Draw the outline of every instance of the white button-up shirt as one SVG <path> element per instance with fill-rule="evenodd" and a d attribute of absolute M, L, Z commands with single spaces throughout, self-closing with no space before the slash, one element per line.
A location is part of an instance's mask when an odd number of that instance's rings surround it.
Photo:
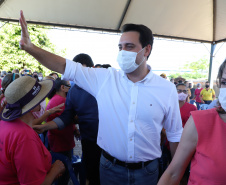
<path fill-rule="evenodd" d="M 144 79 L 138 82 L 134 83 L 128 79 L 126 74 L 122 71 L 118 71 L 113 68 L 103 69 L 105 68 L 94 68 L 82 67 L 82 65 L 66 59 L 66 66 L 64 74 L 64 80 L 69 80 L 73 81 L 79 86 L 94 96 L 98 102 L 99 118 L 99 127 L 97 143 L 100 147 L 114 157 L 122 161 L 131 162 L 136 162 L 152 160 L 161 157 L 160 141 L 161 137 L 160 134 L 163 126 L 166 130 L 167 137 L 170 142 L 179 142 L 183 129 L 179 110 L 178 95 L 174 84 L 153 73 L 149 67 L 150 71 Z"/>

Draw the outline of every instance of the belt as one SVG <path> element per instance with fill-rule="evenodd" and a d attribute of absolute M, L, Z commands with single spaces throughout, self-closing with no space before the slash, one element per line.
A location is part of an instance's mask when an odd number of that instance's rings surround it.
<path fill-rule="evenodd" d="M 146 161 L 146 162 L 130 163 L 124 162 L 117 159 L 112 156 L 103 150 L 102 154 L 103 154 L 104 157 L 113 163 L 127 168 L 130 169 L 137 170 L 135 169 L 140 169 L 146 166 L 152 162 L 153 160 Z"/>

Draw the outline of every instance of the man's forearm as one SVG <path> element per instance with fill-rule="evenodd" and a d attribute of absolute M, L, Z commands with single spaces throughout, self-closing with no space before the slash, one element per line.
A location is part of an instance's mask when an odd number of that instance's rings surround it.
<path fill-rule="evenodd" d="M 26 50 L 26 52 L 33 56 L 33 57 L 43 65 L 49 69 L 53 71 L 59 72 L 59 73 L 63 74 L 65 70 L 66 65 L 66 61 L 65 58 L 59 56 L 42 49 L 38 47 L 33 44 L 31 45 L 33 46 Z"/>
<path fill-rule="evenodd" d="M 53 130 L 54 129 L 58 129 L 58 128 L 57 124 L 53 121 L 49 121 L 51 122 L 48 122 L 43 125 L 44 131 Z"/>

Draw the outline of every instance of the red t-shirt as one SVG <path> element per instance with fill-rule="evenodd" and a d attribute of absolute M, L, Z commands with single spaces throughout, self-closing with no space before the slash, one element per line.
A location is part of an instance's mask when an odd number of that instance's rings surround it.
<path fill-rule="evenodd" d="M 50 147 L 50 149 L 54 152 L 62 152 L 69 151 L 74 148 L 75 145 L 74 140 L 74 135 L 75 125 L 73 124 L 69 124 L 62 130 L 55 129 L 53 130 L 49 130 L 48 133 L 48 139 Z M 56 94 L 53 97 L 49 102 L 47 106 L 46 110 L 48 110 L 54 107 L 66 102 L 66 98 Z M 51 121 L 55 118 L 61 115 L 65 108 L 65 106 L 64 105 L 61 109 L 63 110 L 54 114 L 52 114 L 47 118 L 47 122 Z"/>
<path fill-rule="evenodd" d="M 199 96 L 203 88 L 199 89 L 195 89 L 196 102 L 201 103 L 201 100 Z"/>
<path fill-rule="evenodd" d="M 16 185 L 20 184 L 27 185 L 40 185 L 44 180 L 48 171 L 50 170 L 51 166 L 52 159 L 50 153 L 43 144 L 40 139 L 37 133 L 29 126 L 25 123 L 19 119 L 10 122 L 0 121 L 0 184 L 12 184 Z"/>
<path fill-rule="evenodd" d="M 190 116 L 191 111 L 195 111 L 197 110 L 196 106 L 193 105 L 186 102 L 185 103 L 180 109 L 180 111 L 182 122 L 182 126 L 184 127 L 186 123 Z"/>

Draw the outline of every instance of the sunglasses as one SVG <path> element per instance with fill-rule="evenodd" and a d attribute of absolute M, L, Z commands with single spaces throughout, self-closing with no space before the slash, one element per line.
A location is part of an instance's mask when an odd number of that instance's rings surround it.
<path fill-rule="evenodd" d="M 188 90 L 184 90 L 178 89 L 177 90 L 178 93 L 182 93 L 182 92 L 186 94 L 187 94 Z"/>
<path fill-rule="evenodd" d="M 66 85 L 68 84 L 64 85 L 65 86 L 70 88 L 72 86 L 70 85 Z"/>

